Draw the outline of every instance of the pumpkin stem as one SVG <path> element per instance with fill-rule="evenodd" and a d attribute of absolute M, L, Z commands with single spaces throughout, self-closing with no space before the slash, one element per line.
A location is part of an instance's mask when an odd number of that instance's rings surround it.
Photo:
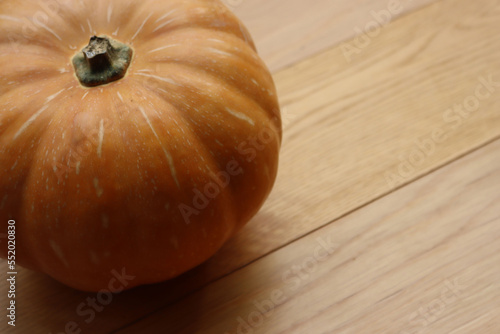
<path fill-rule="evenodd" d="M 73 57 L 73 65 L 77 76 L 81 84 L 87 87 L 93 87 L 106 84 L 120 79 L 125 76 L 127 70 L 130 64 L 132 56 L 132 49 L 128 46 L 104 35 L 102 36 L 91 36 L 89 44 L 85 47 Z"/>
<path fill-rule="evenodd" d="M 108 39 L 102 37 L 92 36 L 89 43 L 82 51 L 90 67 L 91 71 L 95 72 L 102 71 L 111 66 L 111 59 L 114 54 L 114 52 Z"/>

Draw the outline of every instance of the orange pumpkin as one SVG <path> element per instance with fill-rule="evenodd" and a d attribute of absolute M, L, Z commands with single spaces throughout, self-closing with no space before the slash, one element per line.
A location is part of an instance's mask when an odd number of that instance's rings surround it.
<path fill-rule="evenodd" d="M 126 288 L 173 278 L 208 259 L 258 211 L 271 189 L 276 176 L 281 135 L 281 121 L 275 88 L 270 73 L 257 54 L 250 36 L 239 20 L 218 0 L 44 0 L 3 0 L 0 5 L 0 228 L 6 233 L 8 220 L 16 220 L 16 260 L 18 264 L 41 271 L 74 288 L 91 291 L 107 288 L 117 272 L 133 277 Z M 7 257 L 6 247 L 1 247 L 1 257 Z"/>

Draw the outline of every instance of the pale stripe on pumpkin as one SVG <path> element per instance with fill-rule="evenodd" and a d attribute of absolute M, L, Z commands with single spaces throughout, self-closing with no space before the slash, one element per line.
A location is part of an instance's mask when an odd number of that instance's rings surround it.
<path fill-rule="evenodd" d="M 46 104 L 51 101 L 66 89 L 63 89 L 54 94 L 48 97 L 47 98 L 45 104 Z"/>
<path fill-rule="evenodd" d="M 26 121 L 20 128 L 14 136 L 14 140 L 18 138 L 26 129 L 29 126 L 39 117 L 41 113 L 45 111 L 48 107 L 48 105 L 46 105 L 39 110 Z"/>
<path fill-rule="evenodd" d="M 155 23 L 156 23 L 166 18 L 176 11 L 178 10 L 174 9 L 173 9 L 156 20 Z"/>
<path fill-rule="evenodd" d="M 142 107 L 139 107 L 140 110 L 142 114 L 146 120 L 153 133 L 157 139 L 160 144 L 169 164 L 172 176 L 177 186 L 180 188 L 180 185 L 177 176 L 176 170 L 174 165 L 172 156 L 170 154 L 164 147 L 152 124 L 149 119 L 149 118 Z"/>
<path fill-rule="evenodd" d="M 18 18 L 10 16 L 4 15 L 0 15 L 0 19 L 12 21 L 17 22 L 22 22 L 22 20 Z"/>
<path fill-rule="evenodd" d="M 102 156 L 102 147 L 104 135 L 104 120 L 102 119 L 100 120 L 99 129 L 99 142 L 97 152 L 99 158 L 103 157 Z"/>
<path fill-rule="evenodd" d="M 240 112 L 238 112 L 226 107 L 227 108 L 225 108 L 228 113 L 234 116 L 239 119 L 243 120 L 254 126 L 255 124 L 254 120 L 249 117 L 246 115 Z"/>
<path fill-rule="evenodd" d="M 108 7 L 107 14 L 107 22 L 110 23 L 111 16 L 113 11 L 113 5 L 111 2 Z"/>
<path fill-rule="evenodd" d="M 149 18 L 151 17 L 152 13 L 150 13 L 142 23 L 136 32 L 131 39 L 131 41 L 135 39 L 135 38 L 139 33 L 142 29 Z"/>
<path fill-rule="evenodd" d="M 148 53 L 151 53 L 163 50 L 171 47 L 178 46 L 181 44 L 170 44 L 172 45 L 168 45 L 157 48 L 153 50 L 148 51 Z"/>
<path fill-rule="evenodd" d="M 182 86 L 173 80 L 169 78 L 165 78 L 154 75 L 143 73 L 137 73 L 135 74 L 140 75 L 157 79 L 161 81 L 173 84 L 178 86 Z"/>
<path fill-rule="evenodd" d="M 49 243 L 52 249 L 57 256 L 66 267 L 69 267 L 69 265 L 61 249 L 53 240 L 49 240 Z"/>

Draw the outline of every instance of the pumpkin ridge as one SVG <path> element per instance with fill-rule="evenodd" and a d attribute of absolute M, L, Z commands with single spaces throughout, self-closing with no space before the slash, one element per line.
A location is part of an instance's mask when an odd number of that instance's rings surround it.
<path fill-rule="evenodd" d="M 33 83 L 33 85 L 38 86 L 44 86 L 44 82 L 50 82 L 50 81 L 55 79 L 59 76 L 60 78 L 61 74 L 61 73 L 56 71 L 53 71 L 49 72 L 44 72 L 42 77 L 37 78 L 37 81 L 30 77 L 30 84 Z M 22 82 L 17 85 L 9 85 L 7 86 L 8 88 L 2 91 L 2 97 L 9 93 L 15 93 L 16 90 L 26 90 L 26 83 Z M 25 71 L 27 77 L 28 76 L 29 76 L 30 71 Z M 3 77 L 6 78 L 6 76 Z"/>
<path fill-rule="evenodd" d="M 28 130 L 33 127 L 40 129 L 37 134 L 39 141 L 46 132 L 48 124 L 52 123 L 55 112 L 50 108 L 50 104 L 54 103 L 54 101 L 60 101 L 66 98 L 62 93 L 68 89 L 68 87 L 56 92 L 51 91 L 52 94 L 48 96 L 44 96 L 45 103 L 37 102 L 35 97 L 25 104 L 32 106 L 29 114 L 25 112 L 18 112 L 6 129 L 16 126 L 16 121 L 25 116 L 25 120 L 22 125 L 17 124 L 17 129 L 13 132 L 12 143 L 14 143 L 22 135 Z M 39 126 L 35 123 L 39 122 L 42 117 L 48 114 L 45 126 Z M 23 91 L 27 86 L 20 86 L 9 92 L 13 93 L 17 90 Z M 33 85 L 39 86 L 39 83 L 33 83 Z M 35 108 L 34 105 L 38 105 Z"/>
<path fill-rule="evenodd" d="M 54 43 L 52 39 L 44 39 L 39 35 L 35 35 L 32 39 L 24 38 L 26 37 L 17 38 L 15 42 L 16 45 L 15 48 L 23 46 L 30 48 L 34 48 L 33 47 L 32 43 L 37 43 L 34 45 L 45 49 L 49 52 L 53 54 L 59 53 L 62 57 L 67 54 L 67 49 L 60 46 L 53 46 L 59 43 Z M 13 30 L 11 31 L 5 31 L 1 26 L 0 29 L 2 32 L 0 39 L 0 45 L 12 45 L 13 41 L 12 36 L 9 40 L 9 34 L 16 34 L 13 36 L 23 36 L 22 31 Z"/>
<path fill-rule="evenodd" d="M 216 168 L 216 171 L 223 171 L 224 167 L 220 165 L 217 161 L 215 155 L 211 154 L 207 146 L 202 144 L 204 142 L 195 129 L 190 119 L 187 117 L 186 112 L 180 110 L 179 106 L 173 104 L 165 99 L 162 99 L 162 97 L 157 91 L 149 90 L 148 91 L 154 94 L 162 103 L 170 105 L 173 109 L 178 111 L 175 115 L 179 115 L 179 120 L 180 118 L 184 125 L 186 125 L 190 132 L 198 141 L 202 145 L 198 145 L 203 149 L 204 157 L 210 159 L 212 166 Z M 229 195 L 225 194 L 225 201 L 232 207 L 236 209 L 237 207 L 232 199 L 235 192 L 231 183 L 230 182 L 226 188 L 230 188 L 228 189 Z M 236 218 L 236 211 L 232 213 Z M 208 169 L 213 173 L 213 168 Z"/>
<path fill-rule="evenodd" d="M 194 78 L 186 78 L 187 84 L 183 85 L 184 88 L 190 87 L 191 94 L 194 94 L 203 96 L 204 100 L 210 101 L 216 106 L 216 109 L 222 113 L 225 113 L 224 108 L 224 102 L 217 99 L 211 99 L 210 95 L 196 85 L 197 82 L 206 82 L 206 79 L 196 76 L 196 81 L 193 82 Z M 182 111 L 186 109 L 184 104 L 182 103 L 182 99 L 176 99 L 177 103 L 173 103 L 173 104 L 180 113 L 192 113 L 196 112 L 193 106 L 189 106 L 189 109 L 186 111 Z M 259 116 L 259 123 L 267 124 L 267 119 L 274 119 L 267 116 L 264 110 L 255 103 L 255 108 L 258 108 L 261 112 Z M 248 137 L 238 138 L 239 142 L 235 143 L 236 146 L 241 143 L 250 139 L 252 131 L 249 131 Z M 231 97 L 233 94 L 229 88 L 234 88 L 231 86 L 215 84 L 216 87 L 223 87 L 230 91 L 226 94 Z M 250 100 L 249 96 L 238 94 L 239 98 L 246 100 Z M 231 148 L 234 150 L 235 156 L 240 157 L 242 154 L 238 152 L 237 148 Z M 240 134 L 234 129 L 230 129 L 231 133 L 237 136 Z M 238 206 L 242 204 L 240 203 L 232 202 L 235 203 L 235 210 L 239 210 Z M 277 135 L 277 144 L 279 145 L 282 139 Z M 260 130 L 255 130 L 254 135 L 262 131 L 263 131 L 261 127 Z M 244 162 L 246 166 L 252 170 L 253 166 L 251 167 Z M 245 125 L 244 121 L 238 119 L 236 122 L 243 122 Z M 179 78 L 173 78 L 174 82 Z M 166 95 L 165 101 L 168 99 L 168 95 Z M 172 105 L 172 98 L 169 99 L 170 102 Z M 271 130 L 275 128 L 272 124 Z M 234 188 L 233 189 L 233 193 L 235 193 Z"/>
<path fill-rule="evenodd" d="M 204 76 L 202 82 L 208 82 L 209 79 L 213 81 L 213 84 L 217 86 L 222 86 L 233 96 L 239 96 L 240 98 L 250 100 L 262 113 L 262 114 L 269 118 L 274 118 L 275 115 L 271 108 L 268 108 L 268 106 L 264 105 L 263 106 L 264 102 L 259 102 L 259 97 L 254 96 L 254 94 L 250 94 L 250 92 L 244 91 L 226 78 L 227 77 L 218 77 L 212 72 L 200 66 L 195 65 L 190 63 L 184 63 L 180 61 L 174 61 L 170 62 L 161 62 L 164 64 L 169 64 L 173 66 L 184 67 L 186 71 L 190 68 L 196 69 L 203 73 Z M 188 82 L 190 86 L 185 85 L 185 87 L 192 87 L 197 94 L 201 92 L 195 84 L 191 84 L 192 79 L 189 79 Z M 272 97 L 266 98 L 266 102 L 264 103 L 275 104 Z M 134 73 L 134 75 L 145 75 L 138 73 Z M 201 78 L 201 75 L 196 76 Z M 273 107 L 277 109 L 277 106 Z"/>
<path fill-rule="evenodd" d="M 245 43 L 255 52 L 257 52 L 255 46 L 247 30 L 233 12 L 232 12 L 223 5 L 218 5 L 218 9 L 213 9 L 213 4 L 208 4 L 204 1 L 202 1 L 200 6 L 196 7 L 198 9 L 204 8 L 205 12 L 197 13 L 193 13 L 185 8 L 175 8 L 177 12 L 183 12 L 184 16 L 176 20 L 171 21 L 172 25 L 168 24 L 164 25 L 149 32 L 145 37 L 153 39 L 161 37 L 164 38 L 163 34 L 168 34 L 174 31 L 182 30 L 188 28 L 193 28 L 211 31 L 223 32 L 234 36 Z M 222 19 L 226 25 L 220 26 L 216 26 L 212 23 L 217 19 Z M 193 22 L 198 23 L 193 27 Z M 218 10 L 218 14 L 213 12 Z"/>

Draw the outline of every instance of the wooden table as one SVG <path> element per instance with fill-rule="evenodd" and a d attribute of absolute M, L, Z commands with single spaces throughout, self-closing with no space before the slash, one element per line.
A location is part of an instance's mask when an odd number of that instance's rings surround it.
<path fill-rule="evenodd" d="M 63 286 L 44 275 L 23 269 L 17 276 L 17 328 L 7 328 L 5 318 L 0 323 L 0 333 L 218 333 L 267 334 L 288 333 L 337 334 L 500 333 L 500 1 L 492 0 L 391 0 L 226 0 L 252 32 L 258 48 L 274 75 L 283 111 L 284 133 L 279 174 L 275 187 L 261 212 L 210 261 L 177 279 L 116 294 L 108 305 L 91 312 L 86 303 L 97 294 L 79 292 Z M 1 282 L 3 299 L 7 288 L 5 281 Z"/>

